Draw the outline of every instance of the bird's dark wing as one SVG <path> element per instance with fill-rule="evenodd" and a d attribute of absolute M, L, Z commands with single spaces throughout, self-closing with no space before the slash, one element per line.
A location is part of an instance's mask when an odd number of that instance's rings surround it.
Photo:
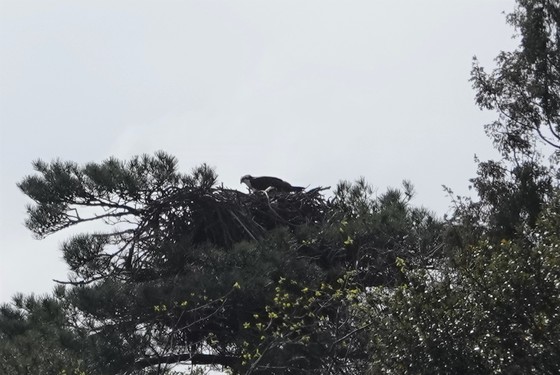
<path fill-rule="evenodd" d="M 256 177 L 252 179 L 251 184 L 252 187 L 257 190 L 265 190 L 270 187 L 273 187 L 276 191 L 283 192 L 288 192 L 292 191 L 292 186 L 288 183 L 278 178 L 274 177 L 266 176 Z"/>

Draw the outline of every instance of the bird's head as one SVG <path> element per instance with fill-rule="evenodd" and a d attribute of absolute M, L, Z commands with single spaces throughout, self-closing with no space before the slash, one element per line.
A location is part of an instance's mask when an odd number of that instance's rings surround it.
<path fill-rule="evenodd" d="M 241 177 L 240 182 L 241 183 L 245 183 L 250 191 L 252 190 L 252 186 L 251 181 L 253 178 L 251 175 L 245 175 Z"/>
<path fill-rule="evenodd" d="M 245 183 L 247 184 L 253 177 L 250 175 L 245 175 L 241 177 L 240 182 L 241 183 Z"/>
<path fill-rule="evenodd" d="M 248 185 L 251 185 L 248 182 L 252 180 L 253 178 L 254 177 L 249 174 L 244 175 L 246 176 L 241 177 L 241 181 L 239 183 L 243 184 L 244 183 Z"/>

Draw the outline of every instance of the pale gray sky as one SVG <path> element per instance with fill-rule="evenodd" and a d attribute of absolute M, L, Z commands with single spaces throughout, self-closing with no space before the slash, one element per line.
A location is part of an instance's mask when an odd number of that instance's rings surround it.
<path fill-rule="evenodd" d="M 300 186 L 335 185 L 341 179 L 353 179 L 363 176 L 380 191 L 410 178 L 418 193 L 415 201 L 443 215 L 450 204 L 441 187 L 444 183 L 460 193 L 467 193 L 468 178 L 475 174 L 474 153 L 485 159 L 495 155 L 481 127 L 496 116 L 477 110 L 468 78 L 473 54 L 488 66 L 499 51 L 515 46 L 502 12 L 513 9 L 513 0 L 365 0 L 361 1 L 297 0 L 102 1 L 0 0 L 0 302 L 8 300 L 16 292 L 49 292 L 53 286 L 52 278 L 64 279 L 67 272 L 58 247 L 70 232 L 61 233 L 41 241 L 34 240 L 23 224 L 27 199 L 14 185 L 31 171 L 31 160 L 60 158 L 79 162 L 100 161 L 112 155 L 125 158 L 162 149 L 178 157 L 185 172 L 205 161 L 216 168 L 225 185 L 239 189 L 240 175 L 276 175 Z"/>

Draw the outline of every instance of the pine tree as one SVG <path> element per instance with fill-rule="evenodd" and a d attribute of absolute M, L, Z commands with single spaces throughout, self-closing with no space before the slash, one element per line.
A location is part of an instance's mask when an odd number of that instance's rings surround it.
<path fill-rule="evenodd" d="M 282 373 L 274 365 L 280 357 L 288 359 L 282 371 L 306 373 L 324 371 L 335 363 L 347 363 L 349 358 L 344 351 L 332 349 L 343 344 L 339 336 L 354 329 L 350 321 L 334 335 L 325 334 L 298 341 L 320 327 L 325 316 L 348 316 L 346 301 L 332 301 L 315 317 L 308 317 L 305 329 L 299 332 L 296 346 L 275 342 L 266 348 L 266 353 L 250 352 L 268 342 L 263 336 L 273 338 L 287 326 L 278 308 L 279 292 L 288 285 L 290 289 L 283 294 L 296 298 L 303 290 L 332 291 L 339 281 L 352 275 L 352 293 L 377 285 L 395 285 L 403 276 L 395 263 L 398 258 L 419 266 L 431 261 L 440 239 L 441 225 L 427 210 L 410 208 L 412 188 L 408 183 L 404 194 L 394 189 L 376 198 L 363 180 L 355 184 L 342 183 L 332 199 L 323 198 L 320 187 L 297 193 L 247 194 L 218 185 L 216 173 L 205 164 L 188 174 L 178 172 L 176 159 L 162 152 L 152 156 L 136 157 L 126 163 L 112 158 L 100 164 L 92 163 L 82 166 L 70 162 L 34 163 L 37 174 L 25 178 L 18 186 L 36 203 L 28 207 L 28 227 L 39 237 L 88 222 L 99 222 L 97 232 L 76 235 L 62 245 L 63 255 L 72 272 L 66 299 L 79 314 L 79 324 L 91 333 L 88 342 L 89 367 L 105 373 L 166 373 L 175 362 L 224 366 L 237 373 L 258 370 L 262 373 Z M 300 349 L 308 352 L 307 359 L 300 361 Z M 362 363 L 366 359 L 362 349 L 360 355 Z"/>
<path fill-rule="evenodd" d="M 86 332 L 72 327 L 66 304 L 63 299 L 65 289 L 59 287 L 52 296 L 43 297 L 16 295 L 11 304 L 0 305 L 0 373 L 8 375 L 63 374 L 81 374 L 85 367 L 85 351 Z M 97 373 L 90 371 L 90 375 Z"/>

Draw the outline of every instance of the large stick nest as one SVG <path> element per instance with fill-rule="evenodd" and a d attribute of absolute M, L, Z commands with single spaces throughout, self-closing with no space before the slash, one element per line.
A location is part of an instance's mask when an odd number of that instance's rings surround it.
<path fill-rule="evenodd" d="M 239 191 L 220 187 L 207 189 L 178 189 L 166 196 L 153 202 L 143 210 L 139 230 L 144 231 L 151 231 L 159 227 L 175 239 L 189 237 L 194 244 L 207 242 L 220 246 L 228 247 L 239 241 L 246 240 L 259 240 L 265 232 L 277 227 L 295 228 L 299 226 L 322 222 L 331 204 L 321 193 L 328 188 L 319 187 L 306 191 L 293 193 L 257 192 L 247 194 Z"/>

